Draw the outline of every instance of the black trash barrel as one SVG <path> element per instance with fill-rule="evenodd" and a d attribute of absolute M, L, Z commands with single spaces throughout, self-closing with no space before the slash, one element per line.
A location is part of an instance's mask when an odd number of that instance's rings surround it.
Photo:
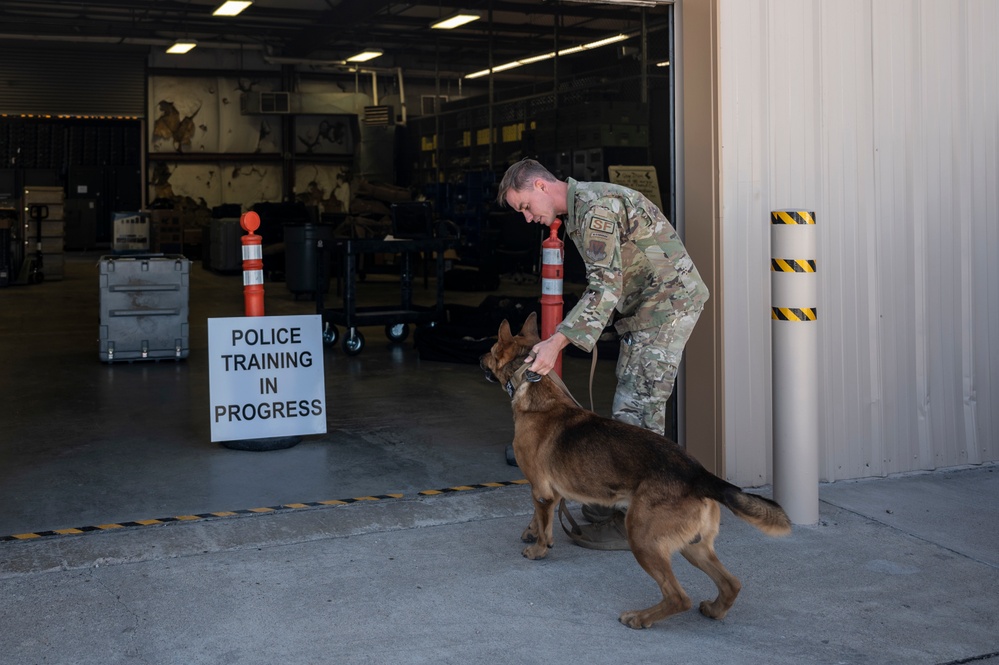
<path fill-rule="evenodd" d="M 330 254 L 333 237 L 333 227 L 328 225 L 309 223 L 284 224 L 285 262 L 285 279 L 287 287 L 296 297 L 303 294 L 315 295 L 317 280 L 317 258 L 321 258 L 320 267 L 319 283 L 323 294 L 328 293 L 331 277 Z M 324 247 L 321 257 L 318 256 L 317 240 L 323 240 Z"/>

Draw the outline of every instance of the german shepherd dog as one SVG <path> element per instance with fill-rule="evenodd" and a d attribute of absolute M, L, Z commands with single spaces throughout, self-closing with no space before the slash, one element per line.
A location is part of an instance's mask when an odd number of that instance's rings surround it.
<path fill-rule="evenodd" d="M 621 613 L 619 621 L 632 628 L 645 628 L 672 614 L 688 610 L 693 605 L 671 570 L 671 557 L 676 551 L 715 581 L 719 595 L 712 601 L 703 601 L 698 609 L 707 617 L 721 620 L 732 606 L 741 588 L 739 580 L 726 570 L 717 557 L 713 545 L 720 523 L 720 504 L 767 535 L 780 536 L 791 532 L 790 518 L 776 502 L 750 494 L 710 473 L 673 441 L 646 429 L 600 416 L 582 408 L 554 379 L 527 372 L 524 360 L 539 340 L 536 317 L 532 312 L 518 335 L 513 334 L 507 321 L 500 325 L 497 342 L 479 360 L 488 380 L 502 384 L 511 396 L 514 424 L 513 446 L 518 464 L 530 484 L 535 512 L 521 539 L 528 544 L 522 555 L 533 560 L 544 558 L 553 544 L 554 510 L 563 498 L 589 504 L 627 509 L 625 523 L 630 550 L 643 569 L 656 581 L 664 598 L 649 608 Z"/>

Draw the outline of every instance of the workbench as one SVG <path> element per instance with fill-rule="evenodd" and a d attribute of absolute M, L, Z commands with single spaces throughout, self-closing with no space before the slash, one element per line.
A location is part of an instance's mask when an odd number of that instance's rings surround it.
<path fill-rule="evenodd" d="M 357 356 L 364 348 L 364 338 L 358 327 L 384 325 L 386 335 L 392 342 L 402 342 L 409 336 L 409 324 L 424 324 L 442 320 L 444 313 L 444 252 L 456 245 L 457 240 L 452 238 L 388 239 L 359 238 L 333 239 L 330 251 L 339 258 L 344 281 L 342 309 L 326 309 L 323 302 L 323 288 L 316 287 L 317 313 L 322 316 L 324 344 L 335 344 L 340 336 L 337 324 L 347 327 L 342 342 L 344 353 Z M 359 307 L 357 301 L 357 256 L 369 253 L 396 254 L 401 256 L 400 273 L 400 302 L 398 306 L 377 306 Z M 412 303 L 413 268 L 420 254 L 433 255 L 436 269 L 436 303 L 433 307 L 417 306 Z"/>

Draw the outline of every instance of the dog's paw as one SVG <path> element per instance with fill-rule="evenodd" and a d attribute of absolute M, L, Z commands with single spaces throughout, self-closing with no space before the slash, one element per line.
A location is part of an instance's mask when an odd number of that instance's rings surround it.
<path fill-rule="evenodd" d="M 652 625 L 653 621 L 648 616 L 648 611 L 628 611 L 620 614 L 619 621 L 626 626 L 633 629 L 642 629 L 647 628 Z"/>
<path fill-rule="evenodd" d="M 713 602 L 705 600 L 700 603 L 699 608 L 700 613 L 706 617 L 719 620 L 724 618 L 731 606 L 726 607 L 717 601 Z"/>
<path fill-rule="evenodd" d="M 521 535 L 522 542 L 529 543 L 533 543 L 537 541 L 537 533 L 535 529 L 531 526 L 527 527 Z"/>
<path fill-rule="evenodd" d="M 523 556 L 531 560 L 536 560 L 545 558 L 548 555 L 549 547 L 539 543 L 535 543 L 525 548 L 522 552 Z"/>

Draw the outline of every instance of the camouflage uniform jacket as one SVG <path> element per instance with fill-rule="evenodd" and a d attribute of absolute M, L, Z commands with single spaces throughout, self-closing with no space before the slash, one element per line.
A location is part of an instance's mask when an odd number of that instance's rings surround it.
<path fill-rule="evenodd" d="M 578 347 L 590 351 L 611 319 L 615 308 L 621 315 L 614 327 L 620 333 L 662 326 L 676 313 L 702 308 L 708 297 L 708 291 L 679 237 L 667 218 L 652 202 L 639 192 L 615 184 L 578 182 L 569 177 L 566 222 L 566 232 L 578 249 L 586 265 L 587 288 L 579 302 L 556 328 Z"/>

